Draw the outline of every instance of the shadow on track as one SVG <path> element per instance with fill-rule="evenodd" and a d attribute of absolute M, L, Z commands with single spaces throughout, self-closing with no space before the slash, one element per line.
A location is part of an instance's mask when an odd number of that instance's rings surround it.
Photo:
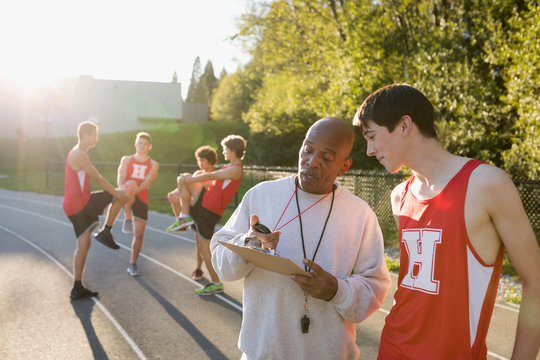
<path fill-rule="evenodd" d="M 102 359 L 106 360 L 109 359 L 95 332 L 94 327 L 92 323 L 91 316 L 95 303 L 91 298 L 83 300 L 79 300 L 71 302 L 75 313 L 80 320 L 86 335 L 92 351 L 94 359 Z"/>
<path fill-rule="evenodd" d="M 197 329 L 197 327 L 180 312 L 176 307 L 163 297 L 141 278 L 138 278 L 137 281 L 149 294 L 153 296 L 168 314 L 185 330 L 208 356 L 212 359 L 228 359 L 225 355 Z"/>

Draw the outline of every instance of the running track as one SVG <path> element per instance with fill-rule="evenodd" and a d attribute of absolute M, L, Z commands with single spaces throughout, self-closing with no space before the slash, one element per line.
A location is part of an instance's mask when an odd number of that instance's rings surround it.
<path fill-rule="evenodd" d="M 85 282 L 90 289 L 99 291 L 99 297 L 70 303 L 68 296 L 72 285 L 72 259 L 75 242 L 72 228 L 61 207 L 62 197 L 47 195 L 0 190 L 0 330 L 0 358 L 5 359 L 223 359 L 239 359 L 241 354 L 236 347 L 241 321 L 242 282 L 225 283 L 225 294 L 200 298 L 193 290 L 204 285 L 206 281 L 196 282 L 189 277 L 195 266 L 195 247 L 192 232 L 181 235 L 171 235 L 162 230 L 173 221 L 172 216 L 150 212 L 145 241 L 139 264 L 143 276 L 131 278 L 125 270 L 129 259 L 130 236 L 120 233 L 118 223 L 113 232 L 122 249 L 113 251 L 94 241 L 87 260 Z M 505 359 L 510 358 L 518 313 L 514 306 L 497 303 L 488 336 L 489 359 Z M 390 294 L 382 308 L 358 326 L 357 343 L 361 351 L 361 359 L 375 359 L 384 319 L 393 302 Z M 391 291 L 395 290 L 396 276 Z"/>

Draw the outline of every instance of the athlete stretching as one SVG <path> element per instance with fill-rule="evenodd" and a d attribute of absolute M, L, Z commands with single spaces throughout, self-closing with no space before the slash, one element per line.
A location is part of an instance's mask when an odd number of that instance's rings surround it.
<path fill-rule="evenodd" d="M 152 140 L 149 134 L 145 132 L 141 132 L 137 134 L 134 145 L 136 150 L 134 155 L 126 156 L 122 157 L 118 170 L 118 177 L 117 181 L 120 188 L 125 187 L 127 182 L 134 181 L 136 184 L 133 189 L 128 190 L 129 199 L 128 203 L 133 211 L 135 219 L 135 229 L 131 246 L 132 249 L 130 261 L 126 271 L 132 276 L 137 276 L 140 274 L 136 263 L 143 245 L 144 233 L 148 216 L 148 189 L 157 176 L 159 164 L 150 158 L 148 154 L 152 147 Z M 118 215 L 122 208 L 121 204 L 112 204 L 109 208 L 104 226 L 98 233 L 94 234 L 97 240 L 102 242 L 112 249 L 118 249 L 119 247 L 114 241 L 111 229 Z"/>
<path fill-rule="evenodd" d="M 169 227 L 168 231 L 181 231 L 193 225 L 196 231 L 197 250 L 201 255 L 212 280 L 202 289 L 195 290 L 200 295 L 210 295 L 223 292 L 223 286 L 211 263 L 210 241 L 214 232 L 215 226 L 220 219 L 229 203 L 233 198 L 237 191 L 241 182 L 243 174 L 242 160 L 244 156 L 247 142 L 240 135 L 229 135 L 221 141 L 224 158 L 230 162 L 218 170 L 193 176 L 188 173 L 180 175 L 177 179 L 178 185 L 189 187 L 190 184 L 212 180 L 208 190 L 200 186 L 200 194 L 191 194 L 199 199 L 190 209 L 190 213 L 193 218 L 192 222 L 186 222 L 179 224 L 179 220 Z"/>
<path fill-rule="evenodd" d="M 122 190 L 116 189 L 104 178 L 100 174 L 92 163 L 87 153 L 88 149 L 94 147 L 98 140 L 98 126 L 90 122 L 83 122 L 78 125 L 78 144 L 68 153 L 65 170 L 65 192 L 63 202 L 64 211 L 73 225 L 77 241 L 77 245 L 74 253 L 73 268 L 74 285 L 70 296 L 72 300 L 89 297 L 96 296 L 97 292 L 90 291 L 82 285 L 82 280 L 86 258 L 91 244 L 91 233 L 99 224 L 98 215 L 102 214 L 106 206 L 112 202 L 120 206 L 127 201 L 127 196 Z M 90 178 L 106 191 L 98 191 L 90 193 Z"/>

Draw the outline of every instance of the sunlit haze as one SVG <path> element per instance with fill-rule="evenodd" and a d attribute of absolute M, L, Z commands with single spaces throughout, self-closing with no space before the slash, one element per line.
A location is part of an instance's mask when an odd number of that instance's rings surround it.
<path fill-rule="evenodd" d="M 182 96 L 186 96 L 195 57 L 200 56 L 202 70 L 208 60 L 212 62 L 217 77 L 224 68 L 230 73 L 235 71 L 238 65 L 246 63 L 249 58 L 237 44 L 227 40 L 237 32 L 236 23 L 249 4 L 249 0 L 154 0 L 150 1 L 130 0 L 95 0 L 91 1 L 65 0 L 17 0 L 0 2 L 0 79 L 10 79 L 27 86 L 56 77 L 77 77 L 87 75 L 100 79 L 170 82 L 175 71 L 182 86 Z"/>

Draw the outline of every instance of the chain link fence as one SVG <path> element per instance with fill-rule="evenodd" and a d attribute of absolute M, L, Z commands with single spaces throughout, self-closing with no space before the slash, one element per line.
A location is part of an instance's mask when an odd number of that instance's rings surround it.
<path fill-rule="evenodd" d="M 407 179 L 410 175 L 381 173 L 369 171 L 351 170 L 337 180 L 340 184 L 357 196 L 363 199 L 370 205 L 377 215 L 379 223 L 385 234 L 385 239 L 389 233 L 394 232 L 397 236 L 396 226 L 391 206 L 390 197 L 391 192 L 395 186 Z M 513 179 L 514 183 L 519 191 L 524 207 L 538 240 L 540 233 L 540 180 L 525 180 Z M 245 173 L 259 181 L 272 180 L 298 173 L 296 168 L 262 167 L 250 166 L 245 168 Z"/>

